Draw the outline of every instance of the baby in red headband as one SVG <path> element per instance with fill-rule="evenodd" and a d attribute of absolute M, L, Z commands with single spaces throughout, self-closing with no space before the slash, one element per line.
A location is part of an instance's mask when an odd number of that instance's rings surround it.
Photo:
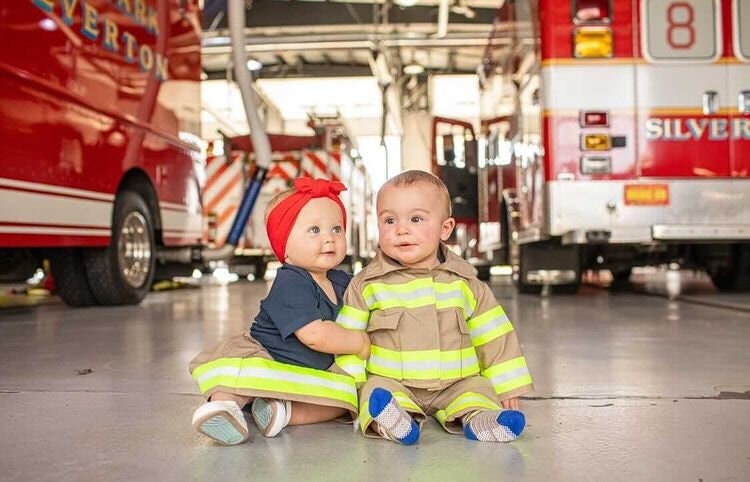
<path fill-rule="evenodd" d="M 192 424 L 200 432 L 225 446 L 245 442 L 250 434 L 241 408 L 252 401 L 251 413 L 263 436 L 274 437 L 287 425 L 298 425 L 332 420 L 350 412 L 354 418 L 357 413 L 357 394 L 354 380 L 335 366 L 333 354 L 355 354 L 364 360 L 369 356 L 370 344 L 365 333 L 346 329 L 334 323 L 342 304 L 343 294 L 352 276 L 335 268 L 344 260 L 347 245 L 345 237 L 346 213 L 338 194 L 347 188 L 341 183 L 309 178 L 297 178 L 293 188 L 273 198 L 266 209 L 266 227 L 272 250 L 282 263 L 268 295 L 260 304 L 260 311 L 248 331 L 224 341 L 213 349 L 198 355 L 191 361 L 190 370 L 201 391 L 209 400 L 195 411 Z"/>

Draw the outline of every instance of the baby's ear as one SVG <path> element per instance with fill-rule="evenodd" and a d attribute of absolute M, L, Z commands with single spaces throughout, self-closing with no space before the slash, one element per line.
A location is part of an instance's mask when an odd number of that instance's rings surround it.
<path fill-rule="evenodd" d="M 441 227 L 441 232 L 440 239 L 443 241 L 447 241 L 455 227 L 455 219 L 449 216 L 443 223 Z"/>

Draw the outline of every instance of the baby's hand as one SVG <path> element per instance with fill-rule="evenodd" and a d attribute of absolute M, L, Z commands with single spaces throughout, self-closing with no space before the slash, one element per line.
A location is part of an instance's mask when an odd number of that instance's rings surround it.
<path fill-rule="evenodd" d="M 520 410 L 520 402 L 518 398 L 517 397 L 501 401 L 501 404 L 504 409 Z"/>
<path fill-rule="evenodd" d="M 366 360 L 369 358 L 371 345 L 369 337 L 366 332 L 362 332 L 363 338 L 363 343 L 362 347 L 358 353 L 356 354 L 359 359 Z"/>

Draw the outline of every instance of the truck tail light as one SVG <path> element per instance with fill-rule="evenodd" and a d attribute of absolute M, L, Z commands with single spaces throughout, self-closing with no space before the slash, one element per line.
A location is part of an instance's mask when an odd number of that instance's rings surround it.
<path fill-rule="evenodd" d="M 610 0 L 575 0 L 573 3 L 573 20 L 577 23 L 587 23 L 591 22 L 608 23 L 611 21 L 611 4 Z"/>
<path fill-rule="evenodd" d="M 581 156 L 581 172 L 586 175 L 601 174 L 611 174 L 611 157 L 607 156 Z"/>
<path fill-rule="evenodd" d="M 605 151 L 611 149 L 611 139 L 609 134 L 583 134 L 581 137 L 581 149 L 587 151 Z"/>
<path fill-rule="evenodd" d="M 609 117 L 608 112 L 604 111 L 581 111 L 579 119 L 581 127 L 609 127 Z"/>
<path fill-rule="evenodd" d="M 601 26 L 581 26 L 574 31 L 573 48 L 573 55 L 577 58 L 605 58 L 612 57 L 613 48 L 612 39 L 612 31 L 609 27 Z"/>

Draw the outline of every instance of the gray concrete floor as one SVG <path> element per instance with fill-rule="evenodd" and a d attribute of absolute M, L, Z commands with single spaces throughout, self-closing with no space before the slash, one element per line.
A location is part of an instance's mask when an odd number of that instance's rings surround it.
<path fill-rule="evenodd" d="M 493 288 L 517 327 L 538 390 L 521 402 L 529 423 L 522 439 L 510 444 L 481 444 L 446 434 L 432 421 L 416 447 L 402 447 L 386 441 L 365 439 L 346 425 L 334 423 L 288 428 L 276 439 L 263 439 L 254 428 L 250 443 L 230 448 L 216 446 L 192 430 L 189 419 L 201 400 L 186 369 L 191 356 L 219 339 L 244 329 L 268 287 L 264 282 L 246 283 L 151 294 L 139 307 L 70 309 L 59 303 L 0 311 L 0 480 L 39 481 L 162 480 L 324 480 L 328 481 L 475 480 L 704 480 L 750 481 L 750 312 L 633 293 L 613 293 L 587 286 L 576 296 L 542 298 L 519 296 L 501 282 Z"/>

